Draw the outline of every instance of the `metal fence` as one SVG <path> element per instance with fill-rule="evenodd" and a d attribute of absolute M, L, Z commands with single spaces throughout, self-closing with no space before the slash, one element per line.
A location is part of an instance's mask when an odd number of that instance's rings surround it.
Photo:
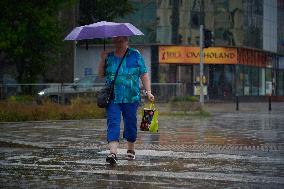
<path fill-rule="evenodd" d="M 185 96 L 189 95 L 186 84 L 180 83 L 152 83 L 152 87 L 151 85 L 153 95 L 155 96 L 156 101 L 161 102 L 167 102 L 173 98 L 181 96 Z"/>
<path fill-rule="evenodd" d="M 77 85 L 73 83 L 40 83 L 38 84 L 0 84 L 0 100 L 5 100 L 13 98 L 15 99 L 23 96 L 27 96 L 34 101 L 40 104 L 43 99 L 49 99 L 57 103 L 63 103 L 63 104 L 71 102 L 72 99 L 78 97 L 87 98 L 92 101 L 96 101 L 96 92 L 106 85 L 103 83 Z M 152 83 L 152 92 L 154 95 L 157 102 L 167 102 L 173 98 L 179 96 L 184 96 L 189 95 L 188 88 L 186 84 L 180 83 Z M 146 95 L 141 88 L 142 99 Z"/>

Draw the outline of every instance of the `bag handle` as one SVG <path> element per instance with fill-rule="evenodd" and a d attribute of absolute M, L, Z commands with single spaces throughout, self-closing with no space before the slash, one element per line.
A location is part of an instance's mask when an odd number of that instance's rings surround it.
<path fill-rule="evenodd" d="M 149 106 L 151 110 L 152 109 L 155 109 L 155 106 L 154 101 L 151 101 Z"/>

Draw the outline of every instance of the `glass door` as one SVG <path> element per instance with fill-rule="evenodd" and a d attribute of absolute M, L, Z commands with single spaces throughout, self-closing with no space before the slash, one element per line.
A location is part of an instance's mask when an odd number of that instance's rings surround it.
<path fill-rule="evenodd" d="M 208 86 L 209 98 L 212 99 L 223 99 L 224 97 L 224 65 L 219 65 L 211 64 L 213 65 L 209 65 L 209 82 Z"/>

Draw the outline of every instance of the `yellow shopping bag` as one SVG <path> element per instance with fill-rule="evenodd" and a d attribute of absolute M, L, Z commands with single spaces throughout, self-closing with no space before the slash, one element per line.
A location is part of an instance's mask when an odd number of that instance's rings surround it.
<path fill-rule="evenodd" d="M 149 131 L 153 133 L 159 132 L 158 131 L 158 111 L 155 107 L 155 106 L 154 102 L 151 102 L 148 107 L 150 108 L 144 108 L 142 114 L 142 118 L 140 128 L 143 131 Z"/>

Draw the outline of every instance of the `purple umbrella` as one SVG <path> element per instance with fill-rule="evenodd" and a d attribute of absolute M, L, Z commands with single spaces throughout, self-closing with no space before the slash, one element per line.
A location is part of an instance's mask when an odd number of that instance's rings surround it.
<path fill-rule="evenodd" d="M 131 24 L 129 23 L 119 23 L 102 21 L 100 22 L 74 28 L 71 33 L 68 34 L 64 40 L 80 40 L 87 39 L 102 38 L 106 38 L 120 36 L 144 35 L 141 31 Z"/>

